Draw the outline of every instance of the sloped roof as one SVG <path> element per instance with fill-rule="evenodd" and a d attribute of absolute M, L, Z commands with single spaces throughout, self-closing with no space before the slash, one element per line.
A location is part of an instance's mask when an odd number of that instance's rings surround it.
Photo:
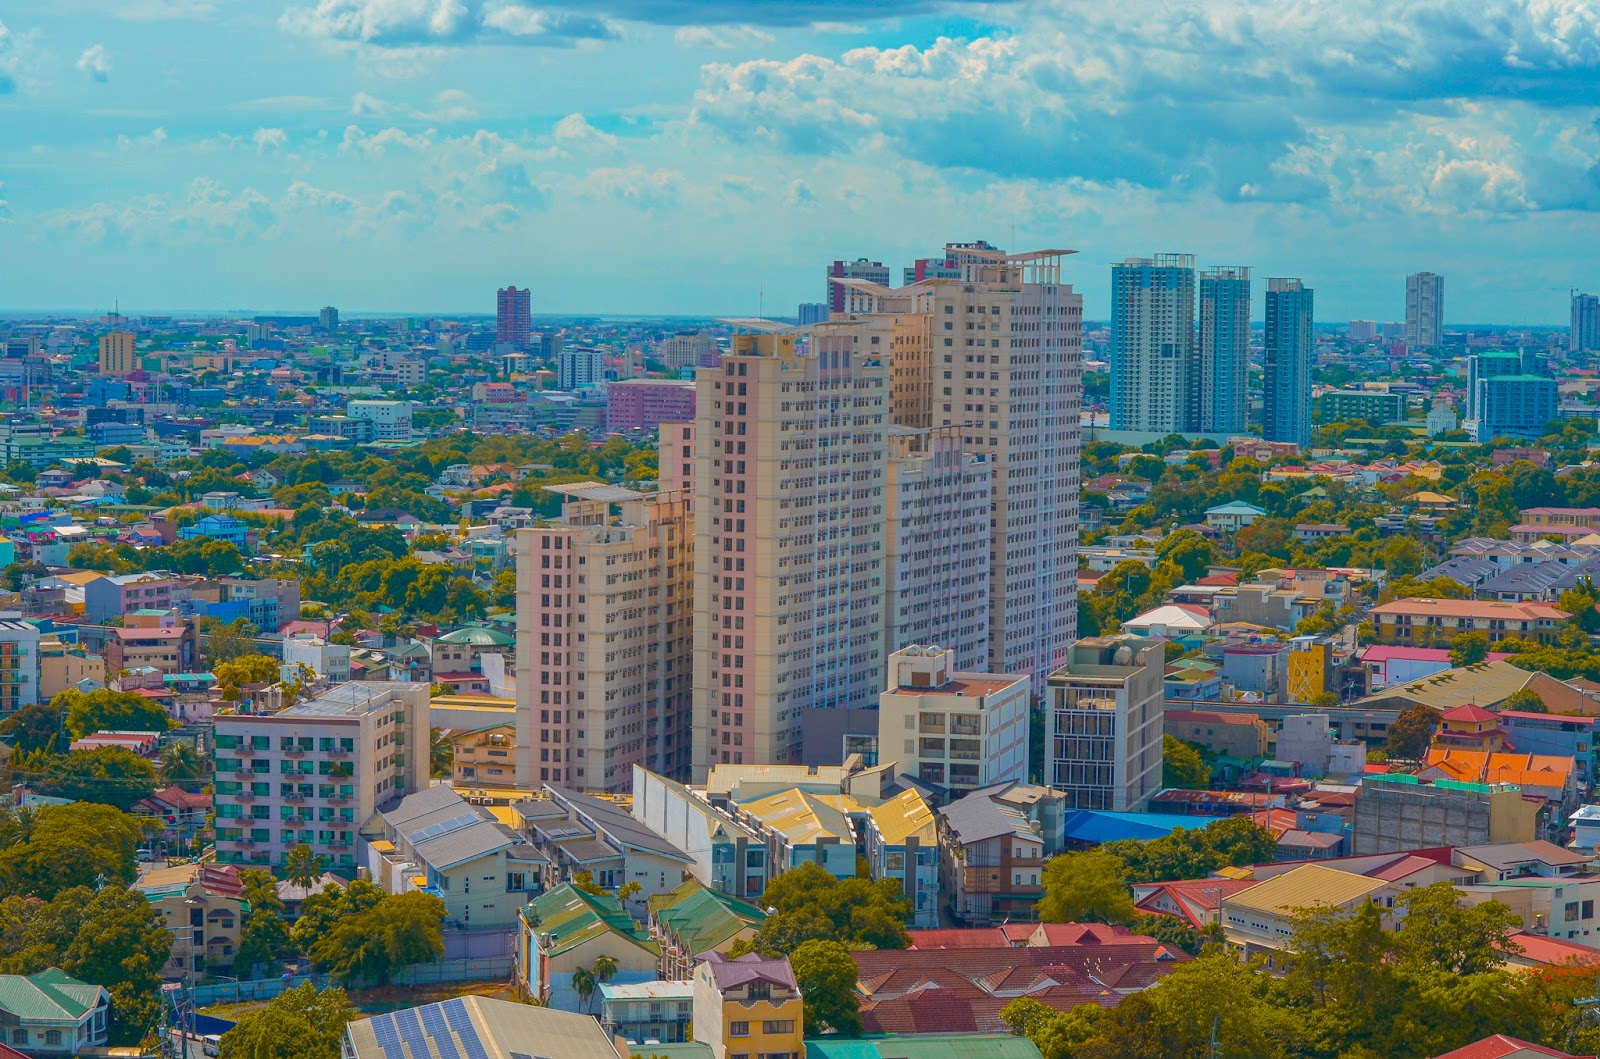
<path fill-rule="evenodd" d="M 692 880 L 662 898 L 651 898 L 652 906 L 660 899 L 663 903 L 651 909 L 652 916 L 692 955 L 699 955 L 713 950 L 746 930 L 759 929 L 767 914 L 757 905 L 705 887 Z"/>
<path fill-rule="evenodd" d="M 552 957 L 607 933 L 652 952 L 658 952 L 659 948 L 623 908 L 620 901 L 612 894 L 589 894 L 568 883 L 564 883 L 532 900 L 525 911 L 537 925 L 539 933 L 552 935 L 554 939 L 547 950 Z"/>
<path fill-rule="evenodd" d="M 731 958 L 714 950 L 701 958 L 709 966 L 714 982 L 721 991 L 753 981 L 764 981 L 785 986 L 798 992 L 799 987 L 787 957 L 770 958 L 754 952 Z"/>
<path fill-rule="evenodd" d="M 1386 883 L 1368 877 L 1314 864 L 1305 864 L 1225 899 L 1231 905 L 1270 914 L 1283 914 L 1305 909 L 1327 906 L 1340 907 L 1357 901 L 1381 889 Z"/>
<path fill-rule="evenodd" d="M 77 1021 L 96 1006 L 104 992 L 102 987 L 77 980 L 58 968 L 52 967 L 31 976 L 0 975 L 0 1010 L 15 1016 L 21 1021 L 62 1020 Z"/>
<path fill-rule="evenodd" d="M 830 837 L 842 842 L 854 843 L 854 833 L 846 816 L 836 808 L 806 791 L 795 789 L 776 793 L 741 805 L 742 811 L 780 834 L 792 845 L 812 844 L 820 837 Z"/>

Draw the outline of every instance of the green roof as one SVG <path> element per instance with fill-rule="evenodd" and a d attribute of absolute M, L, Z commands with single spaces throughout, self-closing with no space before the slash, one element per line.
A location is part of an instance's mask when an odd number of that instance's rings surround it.
<path fill-rule="evenodd" d="M 555 940 L 548 948 L 548 954 L 554 956 L 607 933 L 615 934 L 651 952 L 659 952 L 659 947 L 623 908 L 619 900 L 611 894 L 590 894 L 566 883 L 535 898 L 524 910 L 524 915 L 536 926 L 539 933 L 555 935 Z"/>
<path fill-rule="evenodd" d="M 894 1035 L 853 1040 L 828 1038 L 805 1039 L 806 1059 L 949 1059 L 1040 1059 L 1039 1049 L 1025 1037 L 1002 1034 L 921 1034 L 917 1035 Z"/>
<path fill-rule="evenodd" d="M 103 987 L 82 982 L 53 967 L 31 976 L 0 975 L 0 1009 L 22 1021 L 44 1021 L 57 1020 L 77 1022 L 97 1004 Z"/>
<path fill-rule="evenodd" d="M 691 879 L 671 893 L 650 899 L 651 913 L 660 924 L 674 935 L 692 956 L 714 950 L 746 930 L 758 928 L 767 916 L 757 905 L 705 887 Z"/>
<path fill-rule="evenodd" d="M 473 626 L 456 630 L 438 637 L 436 642 L 451 644 L 464 644 L 476 646 L 510 646 L 514 641 L 513 637 L 497 630 L 479 626 Z"/>

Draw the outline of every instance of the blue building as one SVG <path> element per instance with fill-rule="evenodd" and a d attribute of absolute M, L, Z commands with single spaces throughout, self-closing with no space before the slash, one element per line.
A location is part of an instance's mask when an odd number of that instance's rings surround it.
<path fill-rule="evenodd" d="M 1264 392 L 1263 437 L 1268 441 L 1295 443 L 1303 447 L 1308 446 L 1311 438 L 1312 371 L 1314 340 L 1312 331 L 1313 291 L 1296 278 L 1269 278 L 1266 299 L 1264 349 Z"/>
<path fill-rule="evenodd" d="M 1515 711 L 1501 711 L 1498 716 L 1499 726 L 1505 730 L 1517 752 L 1573 758 L 1577 765 L 1578 779 L 1587 782 L 1595 776 L 1595 738 L 1597 718 Z"/>
<path fill-rule="evenodd" d="M 1201 271 L 1199 282 L 1200 414 L 1197 430 L 1243 434 L 1248 428 L 1248 356 L 1250 332 L 1251 284 L 1249 268 L 1240 266 L 1224 266 Z"/>
<path fill-rule="evenodd" d="M 1558 417 L 1559 392 L 1557 380 L 1539 375 L 1518 374 L 1481 377 L 1476 380 L 1470 399 L 1470 416 L 1475 420 L 1474 435 L 1477 442 L 1486 443 L 1500 437 L 1521 438 L 1538 438 L 1545 433 L 1545 425 Z"/>
<path fill-rule="evenodd" d="M 178 536 L 179 540 L 208 539 L 225 541 L 234 544 L 243 552 L 247 546 L 248 525 L 240 519 L 224 514 L 214 514 L 203 517 L 192 524 L 179 529 Z"/>
<path fill-rule="evenodd" d="M 104 408 L 113 400 L 128 400 L 131 392 L 129 384 L 119 379 L 97 376 L 89 380 L 86 389 L 84 403 L 86 407 Z"/>

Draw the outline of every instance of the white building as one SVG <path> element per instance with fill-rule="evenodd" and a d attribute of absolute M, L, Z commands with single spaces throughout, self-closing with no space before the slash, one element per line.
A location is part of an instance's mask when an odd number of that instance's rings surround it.
<path fill-rule="evenodd" d="M 879 697 L 879 760 L 896 762 L 896 772 L 925 783 L 961 791 L 1027 778 L 1030 682 L 1028 677 L 957 671 L 955 652 L 939 647 L 911 646 L 890 654 L 888 687 Z"/>
<path fill-rule="evenodd" d="M 605 380 L 605 352 L 600 349 L 585 347 L 563 348 L 557 359 L 558 385 L 561 390 L 572 391 L 580 388 L 593 386 Z"/>
<path fill-rule="evenodd" d="M 1406 276 L 1406 300 L 1405 339 L 1408 351 L 1440 347 L 1443 343 L 1444 291 L 1444 277 L 1430 272 L 1422 272 Z"/>
<path fill-rule="evenodd" d="M 370 421 L 373 425 L 375 440 L 406 442 L 412 441 L 412 403 L 408 401 L 380 400 L 352 400 L 347 404 L 346 414 L 349 418 Z"/>
<path fill-rule="evenodd" d="M 1067 795 L 1067 808 L 1141 812 L 1161 786 L 1163 760 L 1165 643 L 1158 639 L 1120 636 L 1084 638 L 1073 645 L 1069 662 L 1050 676 L 1047 683 L 1045 770 L 1046 783 Z"/>
<path fill-rule="evenodd" d="M 960 427 L 920 429 L 893 425 L 889 428 L 887 562 L 891 580 L 886 599 L 885 631 L 887 650 L 894 651 L 912 644 L 940 644 L 954 652 L 957 667 L 978 671 L 989 663 L 989 568 L 991 487 L 989 464 L 963 448 Z"/>
<path fill-rule="evenodd" d="M 1111 374 L 1110 423 L 1112 429 L 1169 433 L 1197 429 L 1201 412 L 1201 365 L 1195 334 L 1195 271 L 1193 254 L 1169 253 L 1147 258 L 1129 258 L 1112 268 L 1113 299 L 1110 358 Z"/>
<path fill-rule="evenodd" d="M 430 689 L 427 683 L 355 682 L 343 684 L 310 701 L 271 714 L 219 712 L 213 717 L 216 751 L 215 813 L 218 863 L 279 868 L 288 850 L 304 843 L 324 858 L 324 866 L 340 874 L 351 874 L 362 861 L 357 846 L 360 828 L 378 811 L 429 784 Z"/>
<path fill-rule="evenodd" d="M 285 664 L 291 666 L 305 665 L 318 677 L 338 684 L 350 680 L 351 648 L 347 645 L 330 643 L 322 637 L 300 634 L 287 637 L 283 642 L 282 655 Z"/>

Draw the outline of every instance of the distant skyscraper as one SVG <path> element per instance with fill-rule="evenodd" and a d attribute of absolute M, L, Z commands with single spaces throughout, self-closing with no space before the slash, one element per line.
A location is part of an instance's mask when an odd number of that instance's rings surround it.
<path fill-rule="evenodd" d="M 1444 296 L 1444 277 L 1430 272 L 1423 272 L 1406 276 L 1406 303 L 1405 340 L 1409 351 L 1437 348 L 1443 345 Z"/>
<path fill-rule="evenodd" d="M 113 331 L 101 337 L 99 344 L 99 370 L 102 375 L 122 377 L 132 373 L 137 367 L 135 348 L 135 335 L 129 332 Z"/>
<path fill-rule="evenodd" d="M 961 255 L 969 251 L 994 252 L 998 249 L 983 239 L 973 242 L 947 244 L 946 251 L 942 257 L 916 259 L 913 264 L 903 269 L 903 284 L 907 286 L 926 279 L 962 279 L 964 266 Z"/>
<path fill-rule="evenodd" d="M 1347 335 L 1352 342 L 1371 342 L 1377 339 L 1379 332 L 1379 326 L 1377 322 L 1368 320 L 1350 320 L 1347 327 Z"/>
<path fill-rule="evenodd" d="M 1152 258 L 1132 258 L 1112 267 L 1111 383 L 1110 426 L 1115 429 L 1168 433 L 1194 430 L 1200 419 L 1200 365 L 1195 340 L 1195 275 L 1193 254 L 1160 254 Z"/>
<path fill-rule="evenodd" d="M 319 324 L 321 329 L 325 331 L 332 331 L 337 330 L 339 323 L 339 316 L 338 309 L 333 306 L 323 306 L 319 315 Z"/>
<path fill-rule="evenodd" d="M 1574 292 L 1571 298 L 1569 345 L 1570 351 L 1600 351 L 1600 296 Z"/>
<path fill-rule="evenodd" d="M 1251 282 L 1248 267 L 1226 266 L 1201 271 L 1199 282 L 1200 418 L 1197 429 L 1208 432 L 1242 433 L 1247 429 L 1249 336 L 1250 332 Z"/>
<path fill-rule="evenodd" d="M 829 314 L 829 304 L 822 302 L 799 303 L 797 311 L 798 324 L 802 327 L 825 321 Z"/>
<path fill-rule="evenodd" d="M 531 291 L 510 286 L 497 291 L 496 337 L 498 343 L 508 343 L 520 349 L 526 347 L 531 330 Z"/>
<path fill-rule="evenodd" d="M 883 263 L 860 258 L 855 261 L 834 260 L 827 269 L 826 302 L 831 312 L 841 312 L 845 310 L 846 293 L 845 288 L 831 281 L 835 278 L 859 279 L 887 286 L 890 281 L 890 270 Z"/>
<path fill-rule="evenodd" d="M 1547 375 L 1546 359 L 1534 351 L 1517 352 L 1485 352 L 1468 358 L 1468 417 L 1475 440 L 1486 443 L 1498 437 L 1536 438 L 1542 435 L 1544 425 L 1558 416 L 1558 383 Z"/>
<path fill-rule="evenodd" d="M 1305 447 L 1310 444 L 1312 372 L 1314 341 L 1312 331 L 1313 309 L 1313 291 L 1296 278 L 1269 278 L 1266 299 L 1264 349 L 1264 395 L 1263 436 L 1266 441 L 1293 442 Z"/>

